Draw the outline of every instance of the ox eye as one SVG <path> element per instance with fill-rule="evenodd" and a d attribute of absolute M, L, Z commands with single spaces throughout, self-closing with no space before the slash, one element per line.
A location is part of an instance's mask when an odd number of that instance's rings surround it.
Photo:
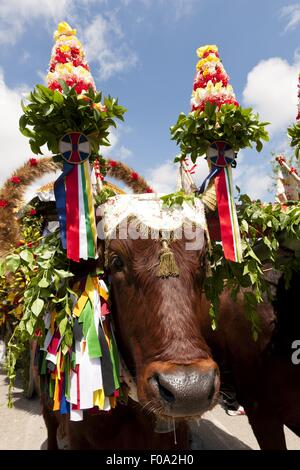
<path fill-rule="evenodd" d="M 112 268 L 117 271 L 122 271 L 122 270 L 124 267 L 124 263 L 121 257 L 119 256 L 113 256 L 110 261 L 111 268 Z"/>

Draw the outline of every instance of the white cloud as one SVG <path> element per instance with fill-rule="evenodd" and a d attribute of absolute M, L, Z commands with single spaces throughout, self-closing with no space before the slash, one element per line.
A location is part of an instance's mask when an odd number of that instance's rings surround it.
<path fill-rule="evenodd" d="M 150 186 L 157 192 L 166 193 L 170 193 L 175 191 L 179 189 L 180 182 L 178 178 L 178 164 L 175 164 L 172 160 L 168 160 L 163 163 L 157 167 L 148 169 L 145 173 L 145 177 Z M 191 175 L 194 182 L 197 187 L 200 187 L 203 181 L 209 172 L 208 166 L 205 160 L 202 157 L 198 159 L 194 174 Z M 187 168 L 191 170 L 192 164 L 193 165 L 189 159 L 187 161 Z"/>
<path fill-rule="evenodd" d="M 187 17 L 193 14 L 195 10 L 195 7 L 199 5 L 199 0 L 160 0 L 162 4 L 168 8 L 168 10 L 173 12 L 175 21 L 178 21 L 185 17 Z"/>
<path fill-rule="evenodd" d="M 145 171 L 145 178 L 147 182 L 156 192 L 163 193 L 170 193 L 176 191 L 177 187 L 177 181 L 178 171 L 177 166 L 173 162 L 168 160 L 162 164 L 154 168 L 151 168 Z"/>
<path fill-rule="evenodd" d="M 0 120 L 1 124 L 0 129 L 1 153 L 0 168 L 0 185 L 2 185 L 12 172 L 33 156 L 27 138 L 20 133 L 18 125 L 19 118 L 23 112 L 20 104 L 25 87 L 21 89 L 10 89 L 5 83 L 3 72 L 0 68 Z M 37 188 L 46 183 L 55 179 L 54 174 L 48 174 L 32 186 Z M 27 194 L 32 196 L 32 187 Z M 25 198 L 28 200 L 28 196 Z"/>
<path fill-rule="evenodd" d="M 245 162 L 246 158 L 244 154 L 240 150 L 237 160 L 237 167 L 232 170 L 234 188 L 236 186 L 240 187 L 242 194 L 247 194 L 252 199 L 275 200 L 270 191 L 272 188 L 272 172 L 271 165 L 267 163 L 258 163 L 255 160 L 251 165 Z"/>
<path fill-rule="evenodd" d="M 117 155 L 118 159 L 125 160 L 129 159 L 132 155 L 132 151 L 123 145 L 121 145 L 117 152 Z"/>
<path fill-rule="evenodd" d="M 0 43 L 5 43 L 14 44 L 23 32 L 26 25 L 39 18 L 43 19 L 45 21 L 49 19 L 55 20 L 59 20 L 74 9 L 72 0 L 8 0 L 0 0 L 0 12 L 1 24 L 0 33 Z"/>
<path fill-rule="evenodd" d="M 0 163 L 1 167 L 0 179 L 0 183 L 3 183 L 4 181 L 14 169 L 26 161 L 31 155 L 31 151 L 28 143 L 28 139 L 20 133 L 18 125 L 19 118 L 22 113 L 20 102 L 22 97 L 20 89 L 9 89 L 5 83 L 3 72 L 0 68 L 0 123 L 1 159 Z"/>
<path fill-rule="evenodd" d="M 286 18 L 287 20 L 288 21 L 284 31 L 293 30 L 299 24 L 300 20 L 300 4 L 298 3 L 299 4 L 294 4 L 288 5 L 282 8 L 281 12 L 281 16 Z"/>
<path fill-rule="evenodd" d="M 110 12 L 109 16 L 100 15 L 96 16 L 90 24 L 85 28 L 83 36 L 83 41 L 88 60 L 98 63 L 99 68 L 98 77 L 104 81 L 117 73 L 135 66 L 137 62 L 137 56 L 135 52 L 131 50 L 124 39 L 124 35 L 120 24 L 114 14 Z"/>
<path fill-rule="evenodd" d="M 271 133 L 283 130 L 296 118 L 297 110 L 297 90 L 298 76 L 300 64 L 299 59 L 291 65 L 285 60 L 279 57 L 275 57 L 260 62 L 249 72 L 246 86 L 243 92 L 244 104 L 251 106 L 259 113 L 262 120 L 271 122 L 271 126 L 268 126 Z"/>
<path fill-rule="evenodd" d="M 132 151 L 125 146 L 119 143 L 122 136 L 122 134 L 128 132 L 128 128 L 123 124 L 123 125 L 117 128 L 111 127 L 109 136 L 110 146 L 108 147 L 103 146 L 100 149 L 101 154 L 106 158 L 110 158 L 114 160 L 125 160 L 129 159 L 132 155 Z"/>

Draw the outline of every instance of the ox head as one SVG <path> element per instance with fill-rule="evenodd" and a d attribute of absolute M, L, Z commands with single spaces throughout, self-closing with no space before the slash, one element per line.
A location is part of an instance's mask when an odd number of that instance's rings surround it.
<path fill-rule="evenodd" d="M 198 417 L 215 405 L 219 389 L 219 371 L 201 334 L 202 315 L 200 303 L 201 291 L 206 269 L 206 254 L 205 219 L 202 204 L 194 208 L 184 205 L 181 209 L 171 210 L 164 209 L 160 199 L 152 195 L 141 196 L 129 195 L 113 197 L 102 211 L 102 227 L 105 234 L 105 256 L 111 279 L 113 303 L 113 316 L 117 342 L 120 353 L 136 384 L 138 400 L 144 408 L 164 417 Z M 162 263 L 168 259 L 171 271 L 162 270 Z"/>

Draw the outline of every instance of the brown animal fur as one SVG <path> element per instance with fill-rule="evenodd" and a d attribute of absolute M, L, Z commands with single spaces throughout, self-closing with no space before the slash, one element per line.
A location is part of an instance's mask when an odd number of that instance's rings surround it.
<path fill-rule="evenodd" d="M 291 361 L 291 341 L 289 354 L 276 350 L 276 327 L 277 319 L 274 309 L 270 303 L 263 303 L 258 308 L 258 314 L 261 324 L 261 332 L 256 343 L 251 337 L 251 326 L 244 313 L 244 309 L 241 296 L 236 303 L 231 298 L 229 292 L 224 292 L 220 300 L 220 310 L 217 330 L 212 332 L 208 311 L 208 302 L 203 298 L 201 299 L 202 325 L 202 332 L 207 343 L 213 352 L 213 357 L 218 364 L 221 372 L 221 379 L 225 378 L 226 383 L 234 386 L 238 400 L 245 408 L 248 418 L 261 449 L 268 450 L 285 450 L 286 446 L 283 428 L 284 423 L 300 437 L 300 407 L 299 403 L 300 385 L 299 365 L 293 365 Z M 294 340 L 299 337 L 299 329 L 294 329 Z M 288 316 L 291 312 L 286 310 L 284 315 Z M 294 327 L 290 323 L 290 333 Z"/>

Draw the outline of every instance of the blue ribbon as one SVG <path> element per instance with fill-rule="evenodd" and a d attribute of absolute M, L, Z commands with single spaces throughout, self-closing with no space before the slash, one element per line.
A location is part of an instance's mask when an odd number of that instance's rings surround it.
<path fill-rule="evenodd" d="M 55 182 L 54 185 L 54 190 L 56 205 L 58 216 L 60 226 L 61 240 L 63 248 L 65 249 L 67 248 L 66 235 L 66 195 L 65 182 L 65 178 L 69 173 L 69 172 L 76 167 L 72 164 L 64 163 L 63 172 Z"/>
<path fill-rule="evenodd" d="M 220 171 L 224 168 L 220 167 L 213 166 L 213 167 L 208 175 L 204 180 L 201 185 L 198 191 L 198 194 L 203 194 L 207 188 L 211 180 L 215 178 L 220 172 Z"/>
<path fill-rule="evenodd" d="M 64 377 L 62 393 L 60 405 L 60 414 L 66 414 L 70 412 L 70 403 L 66 401 L 65 390 L 65 384 L 66 378 Z"/>

